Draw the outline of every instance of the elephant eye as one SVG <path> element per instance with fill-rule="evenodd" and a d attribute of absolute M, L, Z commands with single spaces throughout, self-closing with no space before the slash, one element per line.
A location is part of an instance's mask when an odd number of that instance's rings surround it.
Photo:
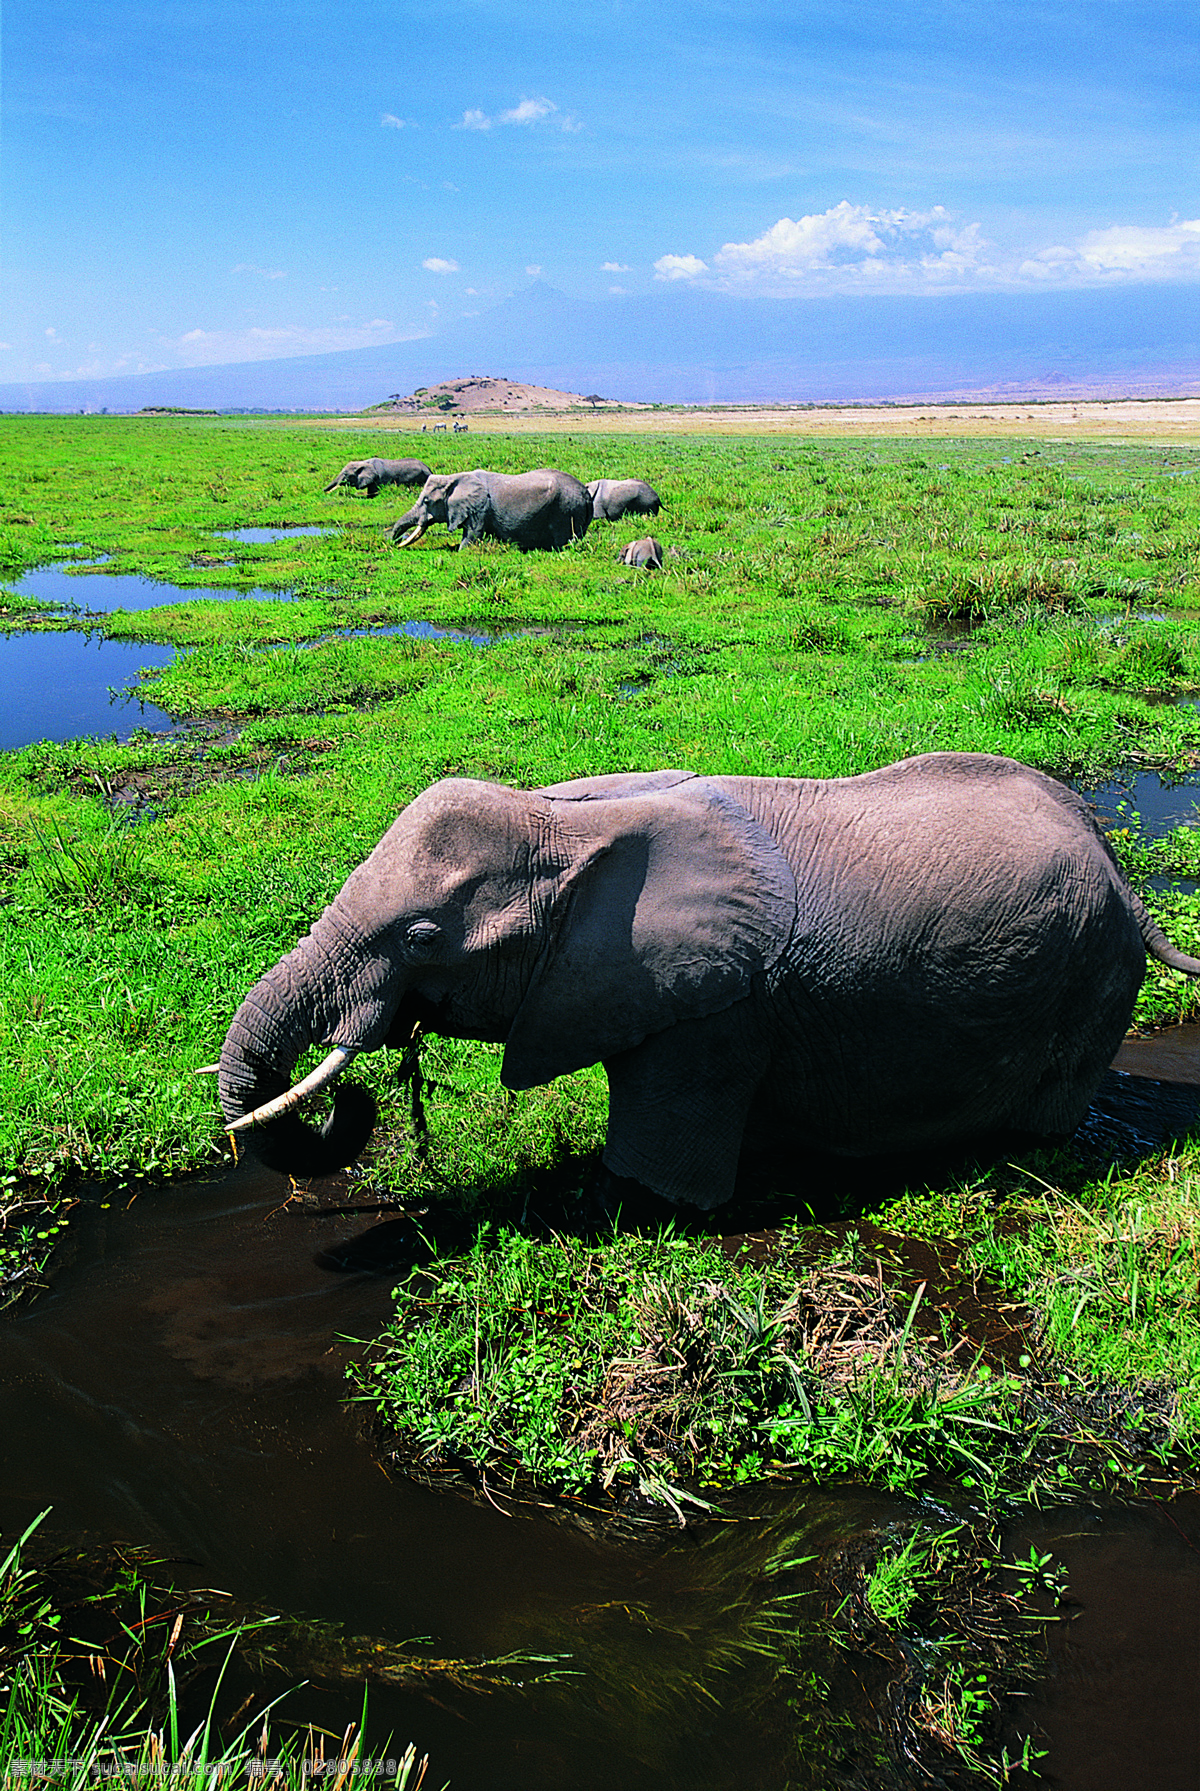
<path fill-rule="evenodd" d="M 435 952 L 442 939 L 441 929 L 432 920 L 425 919 L 412 922 L 405 930 L 405 941 L 409 951 L 415 958 L 426 958 Z"/>

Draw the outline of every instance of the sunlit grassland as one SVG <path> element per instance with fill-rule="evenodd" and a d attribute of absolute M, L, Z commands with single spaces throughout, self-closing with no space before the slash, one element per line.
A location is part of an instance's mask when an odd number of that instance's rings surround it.
<path fill-rule="evenodd" d="M 37 744 L 0 760 L 0 1166 L 12 1198 L 90 1178 L 149 1179 L 212 1162 L 223 1147 L 211 1082 L 192 1073 L 215 1058 L 231 1014 L 256 976 L 291 947 L 409 798 L 439 776 L 460 774 L 528 785 L 631 767 L 685 766 L 706 773 L 841 776 L 930 749 L 1001 752 L 1061 774 L 1094 776 L 1126 764 L 1186 772 L 1200 744 L 1200 500 L 1200 453 L 980 442 L 925 444 L 649 437 L 342 437 L 290 426 L 74 418 L 0 420 L 0 574 L 11 583 L 32 564 L 110 556 L 102 571 L 139 572 L 184 588 L 277 589 L 280 598 L 184 603 L 87 620 L 112 636 L 173 644 L 175 660 L 147 683 L 155 702 L 180 718 L 216 718 L 201 762 L 191 736 Z M 1069 1191 L 1092 1219 L 1064 1232 L 1056 1194 L 1027 1193 L 1015 1233 L 993 1221 L 1013 1191 L 925 1202 L 921 1224 L 978 1252 L 978 1263 L 1038 1312 L 1046 1347 L 1080 1374 L 1189 1383 L 1197 1348 L 1179 1305 L 1185 1257 L 1170 1243 L 1195 1167 L 1188 1147 L 1162 1165 Z M 405 1091 L 383 1054 L 363 1065 L 387 1121 L 368 1168 L 383 1189 L 482 1204 L 598 1144 L 604 1125 L 604 1079 L 597 1069 L 517 1097 L 499 1089 L 495 1049 L 435 1040 L 427 1048 L 429 1150 L 414 1150 Z M 438 467 L 559 465 L 582 476 L 642 474 L 667 506 L 652 527 L 669 551 L 661 578 L 618 567 L 615 552 L 647 522 L 597 526 L 562 555 L 523 555 L 490 543 L 459 555 L 439 533 L 400 553 L 385 538 L 407 495 L 368 501 L 321 491 L 344 457 L 381 451 L 417 453 Z M 1200 860 L 1190 829 L 1148 847 L 1133 828 L 1115 841 L 1135 878 L 1196 875 Z M 1192 984 L 1154 966 L 1138 1014 L 1146 1024 L 1197 1012 Z M 1151 904 L 1181 946 L 1200 947 L 1196 899 L 1159 893 Z M 329 534 L 256 545 L 225 541 L 222 530 L 322 523 Z M 46 625 L 46 610 L 0 590 L 9 624 Z M 411 622 L 487 637 L 482 641 L 373 632 Z M 119 813 L 105 794 L 134 777 L 153 795 Z M 1128 1228 L 1136 1232 L 1125 1293 L 1108 1299 Z M 1122 1204 L 1136 1180 L 1145 1214 L 1134 1224 Z M 1182 1436 L 1196 1421 L 1190 1394 L 1179 1407 Z M 89 574 L 80 571 L 77 604 L 87 611 Z"/>

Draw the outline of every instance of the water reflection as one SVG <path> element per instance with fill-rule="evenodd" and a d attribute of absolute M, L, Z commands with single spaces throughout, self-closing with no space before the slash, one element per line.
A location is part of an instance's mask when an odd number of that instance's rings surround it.
<path fill-rule="evenodd" d="M 1094 808 L 1100 825 L 1107 830 L 1136 825 L 1134 817 L 1138 817 L 1141 835 L 1148 839 L 1160 837 L 1180 826 L 1197 826 L 1200 822 L 1197 807 L 1200 802 L 1200 778 L 1193 774 L 1174 781 L 1164 781 L 1156 771 L 1128 768 L 1103 781 L 1089 784 L 1073 779 L 1072 786 Z"/>
<path fill-rule="evenodd" d="M 167 605 L 204 600 L 226 601 L 253 598 L 274 601 L 288 601 L 294 594 L 261 588 L 243 590 L 228 588 L 184 588 L 132 574 L 71 572 L 59 565 L 32 569 L 9 587 L 19 595 L 52 603 L 62 608 L 80 609 L 90 613 L 110 613 L 116 610 L 143 611 Z"/>
<path fill-rule="evenodd" d="M 127 691 L 114 696 L 110 686 L 119 687 L 135 679 L 141 666 L 166 666 L 175 652 L 170 646 L 109 640 L 73 631 L 10 634 L 0 637 L 0 750 L 11 750 L 41 739 L 63 741 L 93 734 L 129 733 L 138 726 L 161 732 L 176 725 L 166 712 Z"/>

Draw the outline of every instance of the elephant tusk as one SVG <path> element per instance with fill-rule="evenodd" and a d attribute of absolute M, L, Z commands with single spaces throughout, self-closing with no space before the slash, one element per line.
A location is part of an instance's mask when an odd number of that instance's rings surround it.
<path fill-rule="evenodd" d="M 220 1064 L 218 1063 L 210 1065 L 196 1068 L 193 1073 L 199 1075 L 210 1075 L 219 1073 Z"/>
<path fill-rule="evenodd" d="M 406 547 L 418 540 L 426 531 L 428 525 L 419 524 L 397 542 L 398 547 Z"/>
<path fill-rule="evenodd" d="M 308 1076 L 279 1096 L 228 1124 L 225 1129 L 231 1133 L 265 1123 L 288 1111 L 305 1099 L 321 1090 L 334 1080 L 357 1053 L 357 1047 L 336 1047 Z"/>

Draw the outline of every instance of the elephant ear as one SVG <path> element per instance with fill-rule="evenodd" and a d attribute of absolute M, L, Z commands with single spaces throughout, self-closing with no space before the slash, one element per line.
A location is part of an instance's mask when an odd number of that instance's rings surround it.
<path fill-rule="evenodd" d="M 489 493 L 482 481 L 473 473 L 458 475 L 447 493 L 447 527 L 454 529 L 466 524 L 471 525 L 481 521 L 489 506 Z"/>
<path fill-rule="evenodd" d="M 627 1050 L 679 1022 L 719 1012 L 749 995 L 754 980 L 770 970 L 790 939 L 798 904 L 792 870 L 771 837 L 735 800 L 702 778 L 658 773 L 651 777 L 687 780 L 627 795 L 571 795 L 547 801 L 551 831 L 567 865 L 549 921 L 547 944 L 506 1040 L 501 1081 L 511 1089 L 528 1088 Z M 636 778 L 581 780 L 584 784 L 640 783 Z"/>

